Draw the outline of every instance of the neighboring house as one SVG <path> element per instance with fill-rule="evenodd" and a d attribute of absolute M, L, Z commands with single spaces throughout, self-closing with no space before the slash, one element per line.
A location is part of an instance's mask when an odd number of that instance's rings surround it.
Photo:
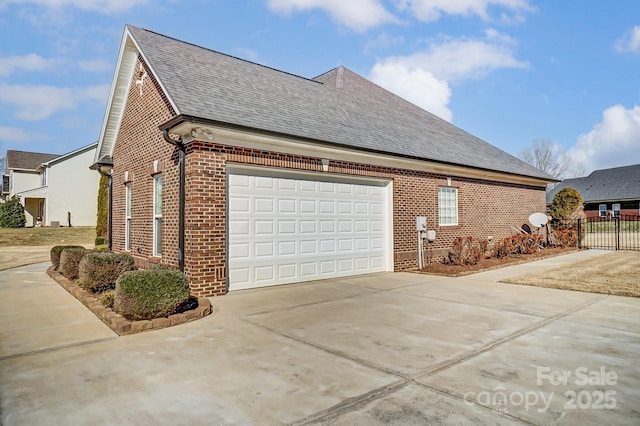
<path fill-rule="evenodd" d="M 640 217 L 640 164 L 593 171 L 589 176 L 579 178 L 567 179 L 557 184 L 547 194 L 547 204 L 550 205 L 556 193 L 565 187 L 571 187 L 580 192 L 584 200 L 584 210 L 587 218 L 598 217 L 627 216 Z"/>
<path fill-rule="evenodd" d="M 132 254 L 141 268 L 157 262 L 183 267 L 194 295 L 220 295 L 230 290 L 382 271 L 403 271 L 417 268 L 417 244 L 416 217 L 425 216 L 427 229 L 437 231 L 434 243 L 424 243 L 430 253 L 444 256 L 457 235 L 497 239 L 511 234 L 511 227 L 521 225 L 531 213 L 545 210 L 545 186 L 556 179 L 395 95 L 341 66 L 311 80 L 229 56 L 132 26 L 126 26 L 94 164 L 112 162 L 112 249 Z"/>
<path fill-rule="evenodd" d="M 6 188 L 5 198 L 18 196 L 25 208 L 26 226 L 49 226 L 54 225 L 68 226 L 70 221 L 72 226 L 95 226 L 97 218 L 97 199 L 99 176 L 88 168 L 93 161 L 98 143 L 94 143 L 64 155 L 46 154 L 8 150 L 7 155 L 6 178 L 3 182 L 3 192 Z"/>

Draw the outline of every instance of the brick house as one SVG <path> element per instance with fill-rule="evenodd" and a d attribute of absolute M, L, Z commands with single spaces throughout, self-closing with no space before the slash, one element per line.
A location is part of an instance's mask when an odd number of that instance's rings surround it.
<path fill-rule="evenodd" d="M 586 177 L 567 179 L 557 184 L 547 194 L 547 204 L 550 205 L 556 193 L 566 187 L 572 187 L 582 194 L 584 202 L 584 210 L 587 218 L 620 216 L 633 217 L 640 217 L 640 164 L 606 169 L 596 170 Z"/>
<path fill-rule="evenodd" d="M 527 220 L 528 215 L 545 208 L 545 186 L 555 179 L 470 134 L 408 102 L 341 66 L 311 80 L 186 43 L 138 27 L 126 26 L 95 160 L 112 164 L 112 243 L 114 251 L 131 253 L 140 267 L 159 262 L 181 267 L 188 277 L 193 294 L 208 296 L 224 294 L 230 290 L 381 271 L 403 271 L 417 268 L 418 238 L 415 217 L 426 216 L 428 229 L 437 231 L 434 243 L 424 243 L 436 255 L 444 255 L 456 236 L 503 237 Z"/>

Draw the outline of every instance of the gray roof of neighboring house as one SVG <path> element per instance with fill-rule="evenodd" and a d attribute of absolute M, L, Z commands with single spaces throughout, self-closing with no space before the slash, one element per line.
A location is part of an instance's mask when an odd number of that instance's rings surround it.
<path fill-rule="evenodd" d="M 640 164 L 607 169 L 597 170 L 585 177 L 571 179 L 567 179 L 559 183 L 551 190 L 547 192 L 547 203 L 550 204 L 557 192 L 566 187 L 572 187 L 580 192 L 585 202 L 627 200 L 640 199 Z"/>
<path fill-rule="evenodd" d="M 145 59 L 176 108 L 178 114 L 270 132 L 274 132 L 357 149 L 434 161 L 539 178 L 551 181 L 557 180 L 545 173 L 378 86 L 341 66 L 314 79 L 304 78 L 187 43 L 133 26 L 126 26 Z"/>
<path fill-rule="evenodd" d="M 58 154 L 51 154 L 31 152 L 12 150 L 8 150 L 6 156 L 6 170 L 13 169 L 31 170 L 36 171 L 41 164 L 58 157 Z"/>

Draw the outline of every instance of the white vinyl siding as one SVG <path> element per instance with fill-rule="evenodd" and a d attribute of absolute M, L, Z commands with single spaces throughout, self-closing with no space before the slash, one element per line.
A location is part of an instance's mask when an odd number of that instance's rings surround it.
<path fill-rule="evenodd" d="M 153 256 L 161 256 L 162 252 L 162 174 L 154 175 L 153 208 Z"/>
<path fill-rule="evenodd" d="M 438 192 L 438 201 L 439 223 L 440 226 L 451 226 L 458 225 L 458 189 L 449 187 L 439 187 Z"/>
<path fill-rule="evenodd" d="M 131 206 L 132 190 L 131 183 L 127 183 L 125 187 L 125 204 L 126 202 L 125 209 L 125 250 L 131 251 Z"/>
<path fill-rule="evenodd" d="M 290 283 L 391 270 L 390 209 L 390 184 L 385 182 L 349 181 L 329 181 L 325 178 L 301 175 L 269 176 L 230 173 L 228 177 L 229 193 L 228 197 L 229 286 L 230 290 Z"/>

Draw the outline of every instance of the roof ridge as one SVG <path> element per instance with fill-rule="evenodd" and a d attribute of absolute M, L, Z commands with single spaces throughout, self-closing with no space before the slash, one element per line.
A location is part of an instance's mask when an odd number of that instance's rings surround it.
<path fill-rule="evenodd" d="M 302 76 L 266 65 L 222 52 L 193 43 L 182 40 L 141 27 L 139 27 L 127 24 L 127 28 L 134 28 L 140 30 L 171 40 L 188 45 L 230 58 L 237 60 L 283 74 L 298 78 L 307 81 L 320 84 L 322 83 L 313 79 Z"/>
<path fill-rule="evenodd" d="M 46 153 L 30 151 L 16 150 L 7 150 L 7 153 L 11 152 L 22 153 L 40 155 L 55 155 L 60 156 L 61 154 Z"/>

